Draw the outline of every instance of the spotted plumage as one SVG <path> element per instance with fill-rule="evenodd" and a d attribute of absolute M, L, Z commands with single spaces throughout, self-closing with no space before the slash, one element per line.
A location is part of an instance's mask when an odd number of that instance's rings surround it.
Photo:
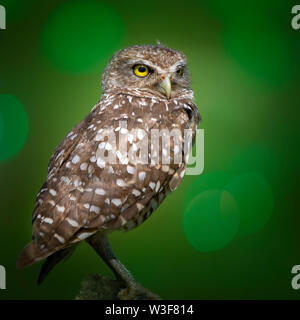
<path fill-rule="evenodd" d="M 183 154 L 182 141 L 179 147 L 171 138 L 168 146 L 153 141 L 152 132 L 161 132 L 166 131 L 180 133 L 183 138 L 185 130 L 191 129 L 194 135 L 199 119 L 197 107 L 193 102 L 193 93 L 191 89 L 184 54 L 160 45 L 156 46 L 134 46 L 117 52 L 110 61 L 103 75 L 102 82 L 103 93 L 99 103 L 94 106 L 89 115 L 70 131 L 54 152 L 49 162 L 47 178 L 37 197 L 32 219 L 33 227 L 33 241 L 24 249 L 17 264 L 22 267 L 45 258 L 55 264 L 53 257 L 72 248 L 79 242 L 100 233 L 105 234 L 114 230 L 129 230 L 139 225 L 148 218 L 170 192 L 176 189 L 184 174 L 187 163 L 187 155 Z M 145 66 L 150 70 L 148 75 L 142 78 L 133 73 L 133 66 Z M 181 154 L 183 160 L 176 164 L 174 159 Z M 169 157 L 170 162 L 162 164 L 162 157 Z M 175 75 L 179 67 L 183 75 Z M 48 272 L 49 268 L 43 267 Z"/>

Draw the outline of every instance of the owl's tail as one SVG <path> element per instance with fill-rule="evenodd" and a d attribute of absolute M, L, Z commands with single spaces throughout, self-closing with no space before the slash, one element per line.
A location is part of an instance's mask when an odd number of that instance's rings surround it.
<path fill-rule="evenodd" d="M 38 245 L 35 241 L 31 241 L 23 250 L 20 255 L 17 261 L 17 268 L 20 269 L 31 265 L 38 261 L 39 261 L 45 258 L 51 254 L 53 253 L 48 251 L 49 252 L 42 251 L 39 244 Z"/>
<path fill-rule="evenodd" d="M 64 259 L 68 258 L 73 252 L 76 247 L 76 245 L 57 251 L 58 252 L 52 251 L 43 252 L 40 247 L 35 241 L 32 241 L 24 248 L 19 257 L 17 261 L 17 268 L 20 269 L 31 265 L 43 259 L 47 258 L 41 269 L 37 283 L 41 284 L 50 271 L 54 268 L 55 265 Z"/>

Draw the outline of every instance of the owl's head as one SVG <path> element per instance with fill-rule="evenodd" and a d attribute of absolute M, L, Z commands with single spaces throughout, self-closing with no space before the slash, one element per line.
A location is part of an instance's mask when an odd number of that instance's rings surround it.
<path fill-rule="evenodd" d="M 102 78 L 102 86 L 103 92 L 113 91 L 115 93 L 121 92 L 134 94 L 140 96 L 152 96 L 161 99 L 167 99 L 181 97 L 192 93 L 190 86 L 190 79 L 187 68 L 186 59 L 183 53 L 158 44 L 157 46 L 148 45 L 132 46 L 117 52 L 112 58 L 106 68 Z"/>

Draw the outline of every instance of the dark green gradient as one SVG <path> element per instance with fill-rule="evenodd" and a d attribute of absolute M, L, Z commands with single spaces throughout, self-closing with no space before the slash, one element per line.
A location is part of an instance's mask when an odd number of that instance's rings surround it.
<path fill-rule="evenodd" d="M 109 269 L 86 244 L 82 243 L 68 262 L 58 265 L 41 287 L 35 286 L 40 264 L 21 271 L 15 269 L 16 260 L 22 248 L 31 239 L 31 215 L 36 195 L 44 181 L 51 153 L 67 132 L 85 116 L 101 97 L 100 79 L 106 64 L 114 51 L 130 45 L 161 42 L 186 54 L 196 100 L 203 120 L 200 127 L 205 129 L 205 168 L 202 176 L 186 176 L 178 189 L 168 197 L 151 218 L 138 228 L 128 233 L 115 232 L 111 237 L 112 245 L 120 259 L 142 284 L 167 299 L 261 299 L 266 298 L 299 299 L 300 292 L 291 289 L 292 267 L 300 262 L 299 239 L 299 122 L 300 80 L 299 76 L 300 32 L 291 28 L 292 4 L 287 1 L 229 1 L 189 0 L 157 1 L 119 0 L 71 1 L 53 0 L 37 1 L 1 1 L 7 8 L 7 30 L 0 30 L 0 95 L 10 95 L 20 101 L 28 117 L 28 137 L 24 127 L 18 127 L 24 140 L 15 140 L 11 135 L 1 146 L 3 154 L 15 149 L 11 157 L 0 158 L 0 265 L 5 265 L 7 272 L 7 290 L 0 291 L 0 299 L 73 299 L 78 291 L 82 278 L 91 273 L 111 274 Z M 18 118 L 18 114 L 9 109 L 10 119 L 0 118 L 0 128 Z"/>

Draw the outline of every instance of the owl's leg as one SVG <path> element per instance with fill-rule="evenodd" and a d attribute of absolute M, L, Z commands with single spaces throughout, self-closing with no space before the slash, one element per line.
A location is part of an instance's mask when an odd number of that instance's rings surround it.
<path fill-rule="evenodd" d="M 114 273 L 118 279 L 122 281 L 127 288 L 120 290 L 118 297 L 121 300 L 136 300 L 140 299 L 144 300 L 151 299 L 151 300 L 162 299 L 158 296 L 147 289 L 142 287 L 134 278 L 131 274 L 126 268 L 118 259 L 113 252 L 111 248 L 106 234 L 99 232 L 86 240 L 102 258 Z"/>
<path fill-rule="evenodd" d="M 118 259 L 115 255 L 111 248 L 106 234 L 103 234 L 99 232 L 86 240 L 101 257 L 114 273 L 116 277 L 127 285 L 135 282 L 135 280 L 128 270 L 125 267 Z"/>

